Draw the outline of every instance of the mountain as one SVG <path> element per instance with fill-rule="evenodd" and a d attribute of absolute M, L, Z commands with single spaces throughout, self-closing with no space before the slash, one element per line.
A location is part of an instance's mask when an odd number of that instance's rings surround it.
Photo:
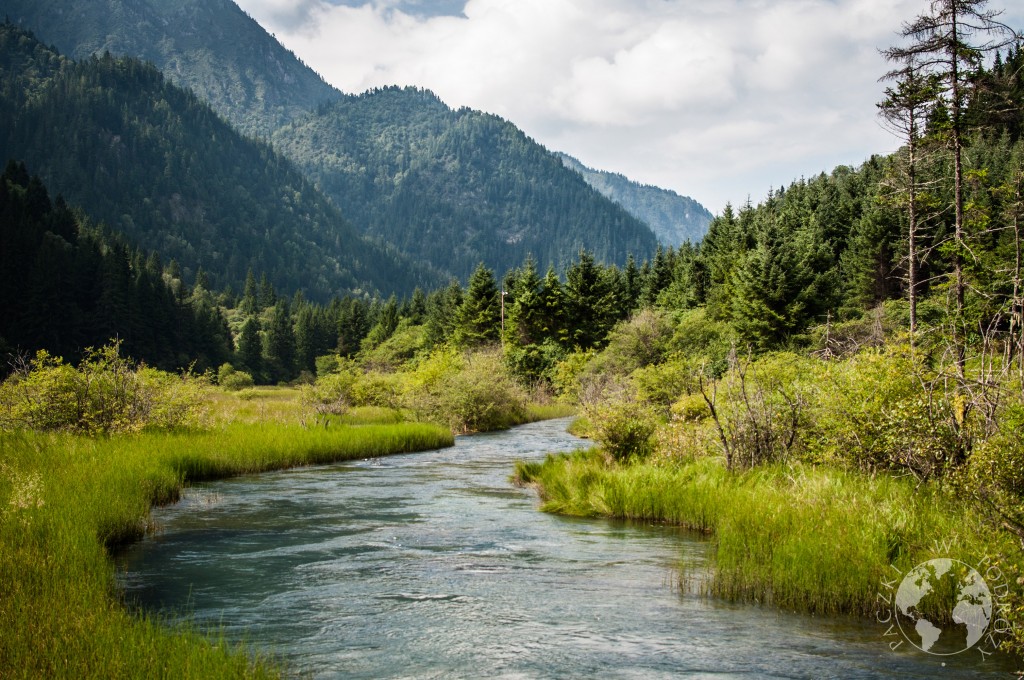
<path fill-rule="evenodd" d="M 243 133 L 264 138 L 281 124 L 316 107 L 321 102 L 339 98 L 340 93 L 265 32 L 263 28 L 230 0 L 3 0 L 3 11 L 10 21 L 35 32 L 44 41 L 76 60 L 105 54 L 132 56 L 155 64 L 173 83 L 191 89 Z"/>
<path fill-rule="evenodd" d="M 295 167 L 267 144 L 243 137 L 191 93 L 170 84 L 157 69 L 132 58 L 92 57 L 79 63 L 66 59 L 12 24 L 0 25 L 0 159 L 21 159 L 53 190 L 141 247 L 179 261 L 188 280 L 202 266 L 216 287 L 230 285 L 240 291 L 249 269 L 264 273 L 280 291 L 306 290 L 309 297 L 323 300 L 341 292 L 365 290 L 408 293 L 417 285 L 433 286 L 441 277 L 359 234 Z"/>
<path fill-rule="evenodd" d="M 653 253 L 657 244 L 651 229 L 588 186 L 581 176 L 565 168 L 558 158 L 504 119 L 465 108 L 453 111 L 431 92 L 413 88 L 387 87 L 322 105 L 312 114 L 282 127 L 272 135 L 273 146 L 289 157 L 368 234 L 392 244 L 412 256 L 445 268 L 463 279 L 482 261 L 499 272 L 520 265 L 530 253 L 542 264 L 564 265 L 584 248 L 604 262 L 623 264 L 631 252 L 640 259 Z"/>
<path fill-rule="evenodd" d="M 390 88 L 355 96 L 335 91 L 228 0 L 4 0 L 9 17 L 72 55 L 89 55 L 107 50 L 153 61 L 170 79 L 188 86 L 239 129 L 267 137 L 327 194 L 361 232 L 394 244 L 414 258 L 465 279 L 480 260 L 500 271 L 520 264 L 529 252 L 543 264 L 564 265 L 584 247 L 603 261 L 623 263 L 630 252 L 640 259 L 653 253 L 657 242 L 649 228 L 587 185 L 551 154 L 504 119 L 465 109 L 454 112 L 428 92 Z"/>
<path fill-rule="evenodd" d="M 673 191 L 634 182 L 620 174 L 590 169 L 574 158 L 565 154 L 558 154 L 565 166 L 581 174 L 587 183 L 603 195 L 626 209 L 629 213 L 649 226 L 663 245 L 677 247 L 687 241 L 698 243 L 706 233 L 713 216 L 706 208 L 692 198 L 680 195 Z"/>

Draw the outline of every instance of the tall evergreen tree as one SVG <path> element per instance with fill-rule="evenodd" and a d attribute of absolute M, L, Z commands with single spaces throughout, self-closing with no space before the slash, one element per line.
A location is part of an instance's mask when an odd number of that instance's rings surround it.
<path fill-rule="evenodd" d="M 459 346 L 471 347 L 498 341 L 500 336 L 501 308 L 498 288 L 493 272 L 480 262 L 471 277 L 462 304 L 458 312 L 454 339 Z"/>
<path fill-rule="evenodd" d="M 274 381 L 289 381 L 295 376 L 296 346 L 292 320 L 287 299 L 281 299 L 273 307 L 264 338 L 264 353 L 265 363 L 270 379 Z"/>
<path fill-rule="evenodd" d="M 565 324 L 569 346 L 585 349 L 597 346 L 605 337 L 618 318 L 618 310 L 615 305 L 614 290 L 602 267 L 597 264 L 591 254 L 581 250 L 578 261 L 567 270 L 564 291 L 564 302 Z"/>

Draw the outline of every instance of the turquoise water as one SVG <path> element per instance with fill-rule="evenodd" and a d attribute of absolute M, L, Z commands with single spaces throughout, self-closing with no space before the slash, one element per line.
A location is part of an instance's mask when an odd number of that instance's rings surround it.
<path fill-rule="evenodd" d="M 680 588 L 680 562 L 699 575 L 709 543 L 675 529 L 596 520 L 574 520 L 539 513 L 534 492 L 509 485 L 512 462 L 584 445 L 565 432 L 566 421 L 547 421 L 500 433 L 458 438 L 455 448 L 244 477 L 189 488 L 180 503 L 154 512 L 161 530 L 118 557 L 126 598 L 143 609 L 212 626 L 282 660 L 290 672 L 300 676 L 360 678 L 607 678 L 1002 678 L 1013 668 L 972 652 L 943 659 L 905 648 L 890 652 L 884 626 L 871 621 L 817 618 L 707 600 Z"/>

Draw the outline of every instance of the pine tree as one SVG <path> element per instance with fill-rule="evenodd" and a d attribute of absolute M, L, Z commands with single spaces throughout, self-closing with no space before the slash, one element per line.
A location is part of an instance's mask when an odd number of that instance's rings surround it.
<path fill-rule="evenodd" d="M 952 290 L 955 304 L 952 328 L 955 359 L 959 377 L 963 380 L 966 361 L 965 295 L 966 289 L 964 262 L 968 247 L 966 241 L 963 154 L 967 130 L 965 115 L 970 88 L 985 55 L 1014 43 L 1018 37 L 1010 28 L 996 20 L 1000 13 L 984 10 L 987 0 L 932 0 L 929 12 L 904 25 L 901 36 L 913 40 L 907 47 L 892 47 L 882 52 L 888 60 L 919 69 L 924 74 L 933 74 L 944 87 L 938 92 L 949 113 L 948 124 L 945 129 L 953 159 L 953 194 L 954 229 L 952 248 Z"/>
<path fill-rule="evenodd" d="M 258 301 L 258 292 L 256 280 L 251 267 L 247 273 L 240 309 L 243 314 L 249 315 L 253 315 L 259 312 Z"/>
<path fill-rule="evenodd" d="M 274 381 L 289 381 L 295 376 L 296 346 L 292 320 L 287 300 L 279 300 L 273 308 L 264 339 L 264 356 L 270 379 Z"/>
<path fill-rule="evenodd" d="M 581 251 L 577 262 L 570 267 L 566 274 L 566 282 L 563 293 L 564 297 L 564 315 L 568 346 L 585 349 L 597 346 L 606 336 L 618 317 L 618 310 L 615 305 L 614 290 L 601 266 L 597 265 L 592 255 L 585 251 Z"/>
<path fill-rule="evenodd" d="M 459 346 L 472 347 L 498 341 L 500 337 L 501 311 L 499 293 L 493 272 L 480 262 L 471 277 L 462 304 L 458 312 L 454 339 Z"/>
<path fill-rule="evenodd" d="M 804 289 L 809 277 L 796 252 L 792 241 L 787 240 L 775 222 L 768 222 L 759 235 L 756 247 L 748 253 L 734 274 L 733 323 L 742 338 L 759 350 L 768 349 L 779 345 L 805 321 L 807 304 Z"/>
<path fill-rule="evenodd" d="M 254 316 L 249 316 L 242 326 L 238 340 L 238 361 L 255 379 L 261 380 L 263 371 L 263 344 L 260 336 L 261 326 L 259 320 Z"/>

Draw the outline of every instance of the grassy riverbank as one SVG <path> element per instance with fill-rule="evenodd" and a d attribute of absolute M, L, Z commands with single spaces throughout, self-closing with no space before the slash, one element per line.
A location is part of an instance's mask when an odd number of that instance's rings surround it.
<path fill-rule="evenodd" d="M 872 476 L 820 466 L 777 464 L 730 474 L 718 458 L 702 458 L 678 464 L 639 463 L 609 466 L 602 452 L 594 450 L 548 457 L 543 463 L 517 463 L 515 478 L 519 483 L 536 485 L 546 511 L 579 516 L 598 516 L 670 523 L 708 533 L 712 541 L 712 570 L 705 587 L 707 593 L 734 601 L 763 603 L 789 610 L 827 614 L 873 615 L 878 609 L 878 595 L 885 581 L 893 581 L 893 566 L 903 572 L 928 559 L 948 556 L 976 566 L 984 557 L 1020 557 L 1020 548 L 1005 534 L 993 530 L 967 506 L 932 484 L 920 485 L 884 474 Z"/>
<path fill-rule="evenodd" d="M 90 438 L 65 434 L 1 434 L 0 541 L 0 668 L 6 677 L 260 677 L 277 675 L 277 667 L 263 659 L 253 659 L 225 642 L 189 631 L 172 630 L 151 619 L 130 615 L 119 601 L 107 548 L 118 543 L 137 539 L 145 533 L 151 506 L 174 500 L 186 482 L 289 467 L 442 447 L 454 443 L 450 431 L 433 425 L 406 423 L 306 428 L 296 424 L 235 424 L 195 433 L 160 433 Z"/>

